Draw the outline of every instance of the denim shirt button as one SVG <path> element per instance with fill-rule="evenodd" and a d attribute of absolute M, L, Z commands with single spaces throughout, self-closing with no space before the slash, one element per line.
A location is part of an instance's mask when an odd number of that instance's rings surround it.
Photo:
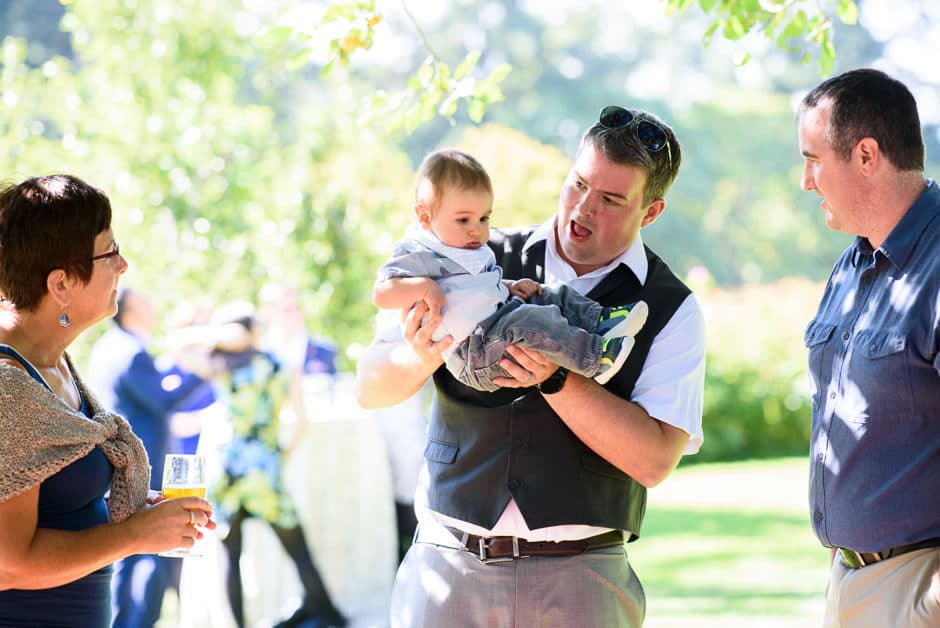
<path fill-rule="evenodd" d="M 835 399 L 836 397 L 836 392 L 831 392 L 829 396 L 830 396 L 830 399 Z"/>
<path fill-rule="evenodd" d="M 850 333 L 848 332 L 844 332 L 842 336 L 843 340 L 847 341 L 850 337 Z"/>
<path fill-rule="evenodd" d="M 820 511 L 816 510 L 814 514 L 814 521 L 818 523 L 822 521 L 823 519 L 823 515 Z"/>

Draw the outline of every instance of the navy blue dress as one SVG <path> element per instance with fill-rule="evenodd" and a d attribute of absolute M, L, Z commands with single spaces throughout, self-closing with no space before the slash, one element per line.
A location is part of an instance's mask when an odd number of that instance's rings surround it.
<path fill-rule="evenodd" d="M 73 582 L 57 587 L 39 590 L 12 590 L 0 591 L 0 628 L 42 627 L 47 628 L 107 628 L 110 624 L 110 581 L 113 568 L 109 565 Z M 95 446 L 92 451 L 43 481 L 40 486 L 38 505 L 38 527 L 74 531 L 108 523 L 108 512 L 104 497 L 111 485 L 113 468 L 101 450 Z M 32 366 L 9 346 L 0 345 L 0 354 L 20 361 L 33 378 L 46 385 Z M 81 411 L 88 416 L 90 411 L 83 397 Z"/>

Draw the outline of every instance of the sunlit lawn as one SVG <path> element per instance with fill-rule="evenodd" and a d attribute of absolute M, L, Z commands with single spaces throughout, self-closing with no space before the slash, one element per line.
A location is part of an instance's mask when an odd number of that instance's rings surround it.
<path fill-rule="evenodd" d="M 724 464 L 708 464 L 680 467 L 666 482 L 650 491 L 642 539 L 627 546 L 630 560 L 645 586 L 648 606 L 645 628 L 682 628 L 699 626 L 798 628 L 820 626 L 828 568 L 828 550 L 820 546 L 809 526 L 806 503 L 807 461 L 799 458 Z"/>

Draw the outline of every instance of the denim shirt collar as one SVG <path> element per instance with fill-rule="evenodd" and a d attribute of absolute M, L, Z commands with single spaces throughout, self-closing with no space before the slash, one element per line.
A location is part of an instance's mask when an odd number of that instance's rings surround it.
<path fill-rule="evenodd" d="M 909 258 L 914 248 L 929 224 L 940 212 L 940 189 L 933 179 L 926 179 L 927 188 L 902 217 L 878 249 L 896 268 L 902 269 Z M 870 255 L 876 252 L 871 245 L 867 238 L 857 235 L 855 244 L 856 250 L 853 256 L 853 265 L 857 265 L 860 255 Z"/>

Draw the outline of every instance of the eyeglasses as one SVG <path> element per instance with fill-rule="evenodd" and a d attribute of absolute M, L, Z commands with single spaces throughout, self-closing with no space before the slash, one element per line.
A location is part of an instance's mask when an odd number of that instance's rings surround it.
<path fill-rule="evenodd" d="M 670 168 L 672 161 L 670 143 L 666 131 L 658 125 L 647 120 L 639 120 L 628 110 L 619 106 L 606 106 L 601 110 L 598 121 L 601 126 L 610 129 L 622 128 L 633 125 L 636 138 L 649 153 L 656 153 L 666 148 Z"/>
<path fill-rule="evenodd" d="M 120 255 L 120 250 L 119 245 L 115 242 L 113 249 L 107 252 L 92 256 L 91 261 L 94 261 L 102 259 L 113 258 Z"/>

